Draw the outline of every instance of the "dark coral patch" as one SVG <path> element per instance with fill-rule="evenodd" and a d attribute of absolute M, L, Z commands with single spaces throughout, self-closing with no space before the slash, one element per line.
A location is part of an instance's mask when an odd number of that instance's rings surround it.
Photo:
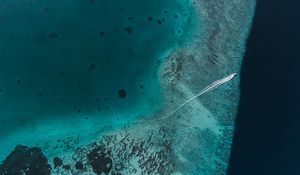
<path fill-rule="evenodd" d="M 127 27 L 124 28 L 124 29 L 128 34 L 132 34 L 132 33 L 134 29 L 133 27 L 129 26 Z"/>
<path fill-rule="evenodd" d="M 59 157 L 57 157 L 53 158 L 53 160 L 54 168 L 61 167 L 63 164 L 62 158 L 61 160 Z"/>
<path fill-rule="evenodd" d="M 99 34 L 100 37 L 102 37 L 106 34 L 105 33 L 104 31 L 100 31 Z"/>
<path fill-rule="evenodd" d="M 112 160 L 107 153 L 104 147 L 99 146 L 90 151 L 87 156 L 91 166 L 92 166 L 93 170 L 96 174 L 103 174 L 101 173 L 107 174 L 111 171 L 112 167 Z"/>
<path fill-rule="evenodd" d="M 83 170 L 84 168 L 84 167 L 83 163 L 79 161 L 80 162 L 76 162 L 75 167 L 77 170 Z"/>
<path fill-rule="evenodd" d="M 38 96 L 40 97 L 44 94 L 42 92 L 38 92 Z"/>
<path fill-rule="evenodd" d="M 95 70 L 96 69 L 96 65 L 97 64 L 93 63 L 89 65 L 88 70 L 91 71 Z"/>
<path fill-rule="evenodd" d="M 131 16 L 132 17 L 128 17 L 128 19 L 131 23 L 133 21 L 135 17 Z"/>
<path fill-rule="evenodd" d="M 124 89 L 120 89 L 118 92 L 119 99 L 120 98 L 125 98 L 127 94 L 125 90 Z"/>
<path fill-rule="evenodd" d="M 63 167 L 62 168 L 66 170 L 70 170 L 71 168 L 71 166 L 67 164 L 68 165 L 63 165 Z"/>
<path fill-rule="evenodd" d="M 162 20 L 157 20 L 158 25 L 161 25 L 162 24 Z"/>
<path fill-rule="evenodd" d="M 49 12 L 49 8 L 45 7 L 44 9 L 44 13 L 45 11 L 46 13 Z"/>
<path fill-rule="evenodd" d="M 32 175 L 50 175 L 51 169 L 47 159 L 43 154 L 41 149 L 37 147 L 34 147 L 30 148 L 26 146 L 24 146 L 18 145 L 3 162 L 4 163 L 0 165 L 0 174 L 3 175 L 17 175 L 21 174 Z"/>

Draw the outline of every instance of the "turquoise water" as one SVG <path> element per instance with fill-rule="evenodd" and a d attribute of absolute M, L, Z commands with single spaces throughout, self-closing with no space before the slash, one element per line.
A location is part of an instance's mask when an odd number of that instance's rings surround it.
<path fill-rule="evenodd" d="M 208 0 L 63 0 L 58 1 L 48 0 L 1 0 L 0 6 L 0 175 L 15 175 L 24 174 L 31 175 L 96 174 L 119 175 L 135 174 L 160 175 L 217 175 L 225 174 L 229 158 L 239 97 L 239 75 L 240 65 L 245 49 L 245 42 L 250 28 L 255 6 L 255 0 L 230 0 L 226 1 Z M 174 113 L 177 108 L 212 83 L 233 73 L 237 73 L 236 78 L 222 86 L 188 103 Z"/>
<path fill-rule="evenodd" d="M 60 116 L 63 115 L 67 117 L 85 114 L 95 114 L 99 113 L 99 117 L 104 117 L 108 113 L 122 112 L 126 113 L 145 108 L 148 112 L 156 108 L 159 101 L 159 91 L 157 71 L 166 53 L 178 45 L 181 38 L 186 35 L 184 29 L 188 15 L 181 2 L 171 1 L 124 1 L 118 0 L 86 1 L 78 0 L 74 1 L 66 0 L 57 2 L 43 0 L 45 1 L 0 1 L 1 10 L 0 47 L 0 83 L 1 91 L 0 102 L 1 120 L 10 120 L 15 123 L 18 118 L 23 121 L 29 117 L 30 119 Z M 123 89 L 126 93 L 126 97 L 120 98 L 118 92 Z"/>
<path fill-rule="evenodd" d="M 35 1 L 28 0 L 24 1 L 0 1 L 0 123 L 1 133 L 0 138 L 5 144 L 0 150 L 1 160 L 20 140 L 24 139 L 24 143 L 37 144 L 31 140 L 34 136 L 47 141 L 46 135 L 57 135 L 62 131 L 70 133 L 79 128 L 92 131 L 98 125 L 110 125 L 114 123 L 122 123 L 142 117 L 148 116 L 159 109 L 161 99 L 158 70 L 165 58 L 173 48 L 179 47 L 189 34 L 188 24 L 192 13 L 191 5 L 184 1 L 136 0 L 69 0 L 51 1 L 47 0 Z M 13 135 L 18 132 L 18 136 Z"/>

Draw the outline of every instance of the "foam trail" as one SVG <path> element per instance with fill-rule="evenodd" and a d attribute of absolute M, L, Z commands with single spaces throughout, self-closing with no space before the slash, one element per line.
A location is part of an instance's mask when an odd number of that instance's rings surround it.
<path fill-rule="evenodd" d="M 200 92 L 186 101 L 178 107 L 168 115 L 165 116 L 160 119 L 162 119 L 167 118 L 174 114 L 184 106 L 193 100 L 202 95 L 215 89 L 229 81 L 236 76 L 236 73 L 233 73 L 226 77 L 219 80 L 214 81 L 214 82 L 206 87 Z"/>

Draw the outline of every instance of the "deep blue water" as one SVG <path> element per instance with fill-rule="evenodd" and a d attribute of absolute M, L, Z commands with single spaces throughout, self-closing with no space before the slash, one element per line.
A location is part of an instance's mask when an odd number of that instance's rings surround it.
<path fill-rule="evenodd" d="M 248 41 L 246 54 L 243 63 L 241 79 L 241 97 L 231 158 L 228 174 L 231 175 L 293 175 L 300 174 L 299 162 L 300 152 L 300 117 L 299 106 L 300 89 L 299 72 L 300 58 L 299 60 L 300 50 L 299 46 L 300 40 L 300 16 L 299 9 L 300 3 L 290 1 L 268 0 L 258 0 L 257 5 L 256 13 L 252 30 Z"/>

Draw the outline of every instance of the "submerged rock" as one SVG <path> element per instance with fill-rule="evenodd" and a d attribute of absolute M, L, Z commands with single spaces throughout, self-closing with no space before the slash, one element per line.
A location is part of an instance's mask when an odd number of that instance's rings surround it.
<path fill-rule="evenodd" d="M 102 173 L 107 174 L 111 171 L 112 165 L 112 161 L 108 154 L 106 152 L 104 147 L 99 146 L 90 151 L 87 156 L 90 163 L 93 169 L 93 170 L 96 174 L 100 174 Z"/>
<path fill-rule="evenodd" d="M 55 157 L 53 160 L 54 168 L 61 167 L 63 165 L 63 161 L 58 157 Z"/>
<path fill-rule="evenodd" d="M 24 175 L 22 174 L 31 175 L 50 175 L 51 169 L 47 159 L 43 154 L 41 148 L 35 147 L 30 148 L 26 146 L 18 145 L 3 162 L 0 166 L 0 174 L 3 175 Z"/>

